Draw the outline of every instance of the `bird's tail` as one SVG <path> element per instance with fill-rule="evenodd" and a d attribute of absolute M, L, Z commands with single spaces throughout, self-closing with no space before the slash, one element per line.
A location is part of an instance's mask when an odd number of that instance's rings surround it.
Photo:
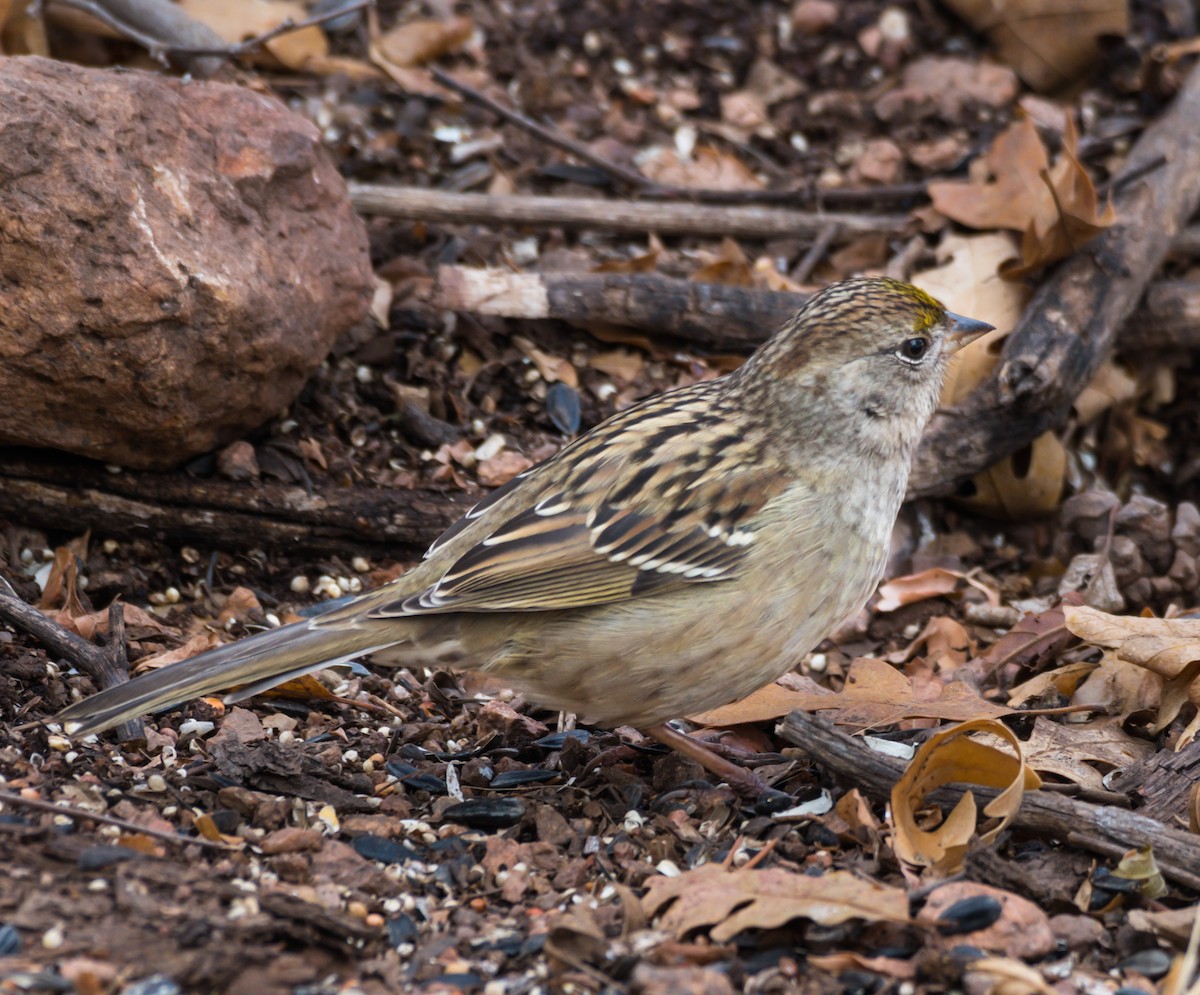
<path fill-rule="evenodd" d="M 207 651 L 189 659 L 157 669 L 69 706 L 56 716 L 68 735 L 79 736 L 102 731 L 144 714 L 168 709 L 191 699 L 223 689 L 239 688 L 225 698 L 234 702 L 323 667 L 332 666 L 394 644 L 396 638 L 381 638 L 381 632 L 370 625 L 318 626 L 306 621 L 278 628 Z"/>

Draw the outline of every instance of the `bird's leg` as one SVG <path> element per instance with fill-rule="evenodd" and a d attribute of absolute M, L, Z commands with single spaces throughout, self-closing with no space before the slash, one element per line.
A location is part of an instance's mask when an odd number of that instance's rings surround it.
<path fill-rule="evenodd" d="M 717 754 L 704 743 L 671 728 L 664 723 L 642 730 L 665 745 L 694 760 L 707 770 L 726 782 L 735 792 L 744 797 L 757 799 L 782 794 L 767 785 L 754 773 Z"/>

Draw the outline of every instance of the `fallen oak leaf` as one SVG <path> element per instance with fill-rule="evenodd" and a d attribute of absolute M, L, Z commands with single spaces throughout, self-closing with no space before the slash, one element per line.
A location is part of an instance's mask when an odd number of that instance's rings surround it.
<path fill-rule="evenodd" d="M 852 725 L 862 730 L 891 725 L 917 718 L 961 721 L 983 717 L 998 718 L 1012 713 L 1012 709 L 985 700 L 965 682 L 955 681 L 945 684 L 936 700 L 916 701 L 912 682 L 904 674 L 884 661 L 870 658 L 857 658 L 851 662 L 844 688 L 838 692 L 823 689 L 807 678 L 799 679 L 810 690 L 793 690 L 772 684 L 738 702 L 692 716 L 692 720 L 707 725 L 721 725 L 778 718 L 797 708 L 808 711 L 836 710 L 835 722 L 840 725 Z"/>
<path fill-rule="evenodd" d="M 651 878 L 642 904 L 648 918 L 662 914 L 658 926 L 679 939 L 696 929 L 707 928 L 714 942 L 724 942 L 748 928 L 771 929 L 798 918 L 806 918 L 830 927 L 856 918 L 869 922 L 909 922 L 908 899 L 904 890 L 859 878 L 846 871 L 831 871 L 819 876 L 800 874 L 781 868 L 730 868 L 717 864 L 705 864 L 674 877 L 658 876 Z"/>
<path fill-rule="evenodd" d="M 1076 157 L 1077 133 L 1073 118 L 1068 117 L 1060 157 L 1052 168 L 1039 170 L 1039 175 L 1047 189 L 1048 196 L 1038 201 L 1036 210 L 1024 231 L 1020 263 L 1007 262 L 1001 265 L 1000 272 L 1007 279 L 1018 280 L 1040 268 L 1067 257 L 1113 224 L 1116 218 L 1115 211 L 1110 201 L 1101 206 L 1098 193 L 1090 177 Z"/>
<path fill-rule="evenodd" d="M 932 868 L 937 874 L 950 875 L 960 870 L 970 842 L 975 837 L 988 844 L 1010 823 L 1020 806 L 1025 791 L 1040 788 L 1042 779 L 1023 761 L 1022 746 L 1013 731 L 992 718 L 964 722 L 932 735 L 920 748 L 891 792 L 891 809 L 895 833 L 892 845 L 898 858 L 912 865 Z M 973 793 L 968 790 L 936 829 L 923 829 L 916 816 L 927 795 L 945 785 L 954 783 L 985 786 L 1001 790 L 984 808 L 984 815 L 997 820 L 981 832 L 977 824 L 977 809 Z M 1016 756 L 971 738 L 972 733 L 985 732 L 1004 741 Z"/>
<path fill-rule="evenodd" d="M 1200 620 L 1150 618 L 1112 615 L 1086 606 L 1065 608 L 1065 623 L 1071 632 L 1087 642 L 1114 651 L 1118 661 L 1143 669 L 1164 679 L 1158 715 L 1152 731 L 1159 732 L 1176 717 L 1184 704 L 1189 701 L 1200 709 L 1200 641 Z M 1192 740 L 1200 729 L 1200 710 L 1178 739 L 1175 749 L 1180 749 Z"/>
<path fill-rule="evenodd" d="M 1124 732 L 1120 719 L 1112 718 L 1067 726 L 1043 716 L 1036 716 L 1031 734 L 1022 744 L 1025 763 L 1040 774 L 1053 774 L 1085 788 L 1100 791 L 1104 790 L 1104 774 L 1110 769 L 1125 769 L 1155 752 L 1153 744 Z M 1093 764 L 1101 765 L 1108 770 L 1097 769 Z"/>

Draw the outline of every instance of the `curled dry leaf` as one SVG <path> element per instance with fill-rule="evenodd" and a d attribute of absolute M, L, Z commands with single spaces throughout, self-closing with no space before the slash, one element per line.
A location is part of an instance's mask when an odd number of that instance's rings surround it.
<path fill-rule="evenodd" d="M 819 876 L 800 874 L 781 868 L 752 868 L 730 869 L 718 864 L 706 864 L 674 877 L 651 877 L 643 904 L 647 917 L 661 916 L 657 926 L 680 939 L 693 930 L 708 928 L 713 941 L 722 942 L 749 928 L 772 929 L 800 917 L 830 926 L 857 919 L 869 922 L 909 922 L 906 891 L 859 878 L 846 871 L 831 871 Z"/>
<path fill-rule="evenodd" d="M 874 609 L 878 612 L 892 612 L 903 606 L 923 600 L 953 593 L 962 577 L 961 573 L 943 568 L 935 567 L 918 573 L 892 579 L 882 584 L 878 589 L 879 599 Z"/>
<path fill-rule="evenodd" d="M 1084 724 L 1065 725 L 1043 716 L 1036 716 L 1032 733 L 1022 745 L 1026 764 L 1040 774 L 1052 774 L 1088 789 L 1100 791 L 1104 788 L 1103 775 L 1113 769 L 1124 769 L 1154 753 L 1154 746 L 1145 740 L 1136 738 L 1125 732 L 1119 719 L 1111 718 Z"/>
<path fill-rule="evenodd" d="M 894 849 L 899 858 L 913 865 L 933 868 L 936 873 L 948 875 L 960 870 L 970 842 L 977 834 L 984 843 L 991 843 L 1018 811 L 1025 791 L 1041 787 L 1040 777 L 1023 762 L 1021 743 L 1010 729 L 992 718 L 965 722 L 936 734 L 923 744 L 892 791 L 891 804 L 895 826 Z M 968 790 L 936 829 L 926 830 L 918 824 L 917 814 L 928 794 L 945 785 L 957 783 L 980 785 L 1001 790 L 984 808 L 984 814 L 997 821 L 980 833 L 977 827 L 977 809 L 973 793 Z M 970 738 L 972 733 L 986 732 L 1004 741 L 1016 756 Z"/>
<path fill-rule="evenodd" d="M 981 661 L 986 673 L 990 675 L 1002 667 L 1010 665 L 1028 666 L 1038 660 L 1052 657 L 1071 640 L 1071 634 L 1066 625 L 1063 606 L 1058 606 L 1039 613 L 1028 613 L 990 648 Z"/>
<path fill-rule="evenodd" d="M 947 0 L 947 5 L 975 29 L 986 33 L 999 52 L 1000 57 L 1033 89 L 1043 92 L 1059 90 L 1079 77 L 1100 58 L 1099 38 L 1104 35 L 1123 36 L 1129 28 L 1126 0 L 1073 0 L 1069 4 L 1056 0 L 1005 0 L 1004 4 L 989 0 Z"/>

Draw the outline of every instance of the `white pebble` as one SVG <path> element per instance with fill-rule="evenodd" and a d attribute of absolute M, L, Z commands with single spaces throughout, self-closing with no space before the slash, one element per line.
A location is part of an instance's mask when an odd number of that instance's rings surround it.
<path fill-rule="evenodd" d="M 369 572 L 371 568 L 369 561 L 365 558 L 361 556 L 355 556 L 352 561 L 351 565 L 353 570 L 360 574 Z"/>
<path fill-rule="evenodd" d="M 303 575 L 297 575 L 290 581 L 290 588 L 293 593 L 301 594 L 309 591 L 310 587 L 310 582 L 307 576 Z"/>

